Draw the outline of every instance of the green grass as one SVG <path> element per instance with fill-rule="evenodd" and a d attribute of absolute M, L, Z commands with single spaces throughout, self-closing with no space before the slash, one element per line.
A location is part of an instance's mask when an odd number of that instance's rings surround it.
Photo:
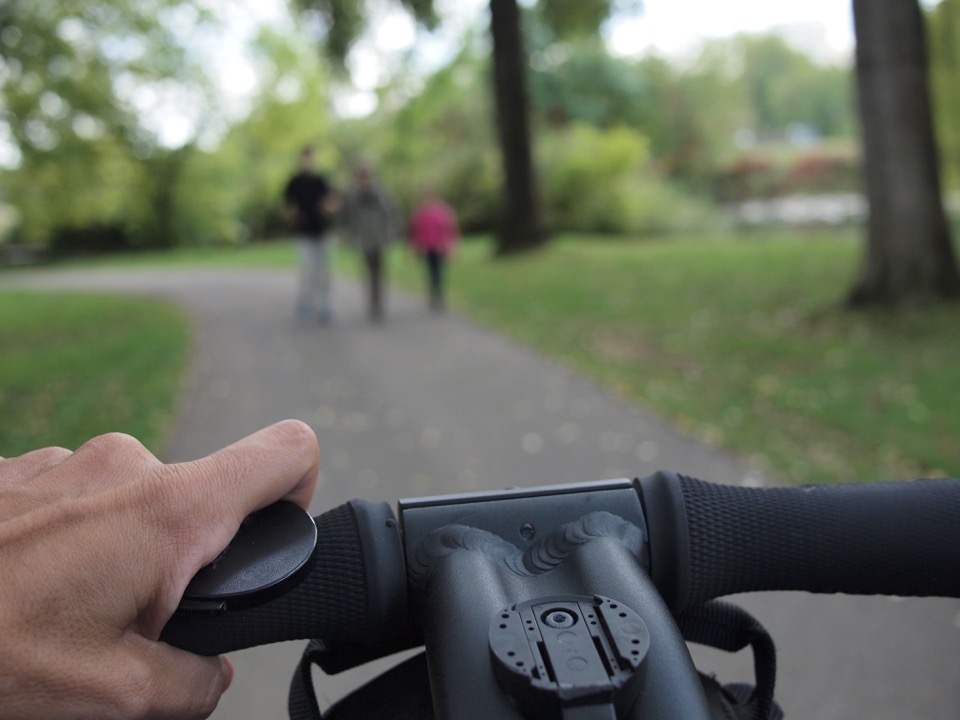
<path fill-rule="evenodd" d="M 21 292 L 4 292 L 0 294 L 0 405 L 0 456 L 14 456 L 41 446 L 58 445 L 73 449 L 93 435 L 115 430 L 131 433 L 153 451 L 158 453 L 170 424 L 190 346 L 190 325 L 180 308 L 159 300 L 83 294 L 40 294 Z"/>
<path fill-rule="evenodd" d="M 155 267 L 174 266 L 219 267 L 288 267 L 296 262 L 296 249 L 290 242 L 276 241 L 237 246 L 183 247 L 164 250 L 149 250 L 71 258 L 60 261 L 58 265 L 77 267 Z"/>
<path fill-rule="evenodd" d="M 651 410 L 709 444 L 730 449 L 766 471 L 792 482 L 852 481 L 960 473 L 960 414 L 955 410 L 960 383 L 960 304 L 892 314 L 848 312 L 841 302 L 855 275 L 860 248 L 852 233 L 757 233 L 737 241 L 686 240 L 666 242 L 630 242 L 578 237 L 561 238 L 543 252 L 508 260 L 492 261 L 487 242 L 468 242 L 452 264 L 450 286 L 453 309 L 537 349 L 590 377 L 628 401 Z M 296 260 L 290 245 L 273 243 L 231 251 L 182 251 L 160 256 L 138 256 L 136 262 L 217 265 L 291 266 Z M 422 293 L 421 268 L 407 254 L 395 254 L 390 263 L 391 282 Z M 339 252 L 336 263 L 341 272 L 356 273 L 357 261 Z"/>
<path fill-rule="evenodd" d="M 463 254 L 451 280 L 455 308 L 576 368 L 629 401 L 651 409 L 707 443 L 733 450 L 764 470 L 791 482 L 850 481 L 960 473 L 960 414 L 955 411 L 960 382 L 960 304 L 888 315 L 843 311 L 841 301 L 855 274 L 860 248 L 850 235 L 759 237 L 752 241 L 629 244 L 572 238 L 556 243 L 544 253 L 498 262 L 475 250 Z"/>

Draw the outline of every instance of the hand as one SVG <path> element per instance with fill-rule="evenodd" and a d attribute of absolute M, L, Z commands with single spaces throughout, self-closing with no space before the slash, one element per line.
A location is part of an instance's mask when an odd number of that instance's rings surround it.
<path fill-rule="evenodd" d="M 301 214 L 295 206 L 284 206 L 282 213 L 284 220 L 289 227 L 297 231 L 301 225 Z"/>
<path fill-rule="evenodd" d="M 0 711 L 4 719 L 89 718 L 207 718 L 232 679 L 232 668 L 226 658 L 203 658 L 158 642 L 159 634 L 174 611 L 189 580 L 228 544 L 246 515 L 283 497 L 307 508 L 316 482 L 319 453 L 314 433 L 302 423 L 288 420 L 260 431 L 202 460 L 165 466 L 132 437 L 118 434 L 99 436 L 73 452 L 51 447 L 0 461 Z"/>
<path fill-rule="evenodd" d="M 325 195 L 320 202 L 320 209 L 322 214 L 329 216 L 333 216 L 340 212 L 343 205 L 343 201 L 340 195 L 332 192 Z"/>

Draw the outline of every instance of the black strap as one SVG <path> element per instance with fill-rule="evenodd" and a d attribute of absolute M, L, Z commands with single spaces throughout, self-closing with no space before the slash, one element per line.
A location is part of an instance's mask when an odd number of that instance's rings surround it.
<path fill-rule="evenodd" d="M 312 641 L 305 651 L 291 685 L 288 708 L 291 720 L 355 720 L 433 720 L 434 716 L 425 654 L 421 652 L 403 661 L 335 703 L 322 716 L 315 694 L 311 672 L 312 667 L 325 652 L 329 652 L 320 641 Z"/>
<path fill-rule="evenodd" d="M 288 711 L 290 720 L 321 720 L 322 716 L 316 696 L 312 675 L 312 666 L 319 662 L 325 651 L 325 644 L 319 640 L 311 640 L 307 646 L 292 679 L 288 699 Z"/>
<path fill-rule="evenodd" d="M 734 653 L 750 645 L 754 658 L 755 686 L 743 685 L 729 685 L 722 688 L 736 720 L 780 720 L 782 712 L 773 700 L 776 677 L 776 652 L 772 639 L 760 623 L 740 607 L 718 600 L 712 600 L 684 611 L 677 619 L 677 623 L 685 640 Z"/>

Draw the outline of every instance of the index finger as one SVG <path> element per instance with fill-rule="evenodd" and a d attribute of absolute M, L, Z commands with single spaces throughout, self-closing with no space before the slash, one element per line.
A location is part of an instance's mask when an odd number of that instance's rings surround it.
<path fill-rule="evenodd" d="M 205 503 L 200 512 L 233 519 L 236 526 L 250 513 L 278 500 L 288 500 L 307 510 L 316 485 L 319 468 L 319 450 L 315 433 L 306 424 L 296 420 L 286 420 L 263 429 L 237 442 L 202 459 L 167 467 L 173 469 L 193 486 L 203 486 Z"/>
<path fill-rule="evenodd" d="M 315 434 L 306 424 L 292 419 L 265 428 L 200 460 L 185 463 L 155 467 L 152 471 L 156 482 L 137 484 L 136 489 L 152 486 L 161 494 L 148 496 L 158 535 L 151 542 L 174 551 L 161 556 L 160 587 L 156 573 L 152 574 L 148 583 L 154 594 L 143 604 L 146 609 L 141 626 L 146 637 L 156 638 L 171 615 L 189 580 L 200 568 L 209 563 L 226 547 L 247 515 L 278 500 L 290 500 L 306 510 L 317 481 L 319 462 L 319 451 Z"/>

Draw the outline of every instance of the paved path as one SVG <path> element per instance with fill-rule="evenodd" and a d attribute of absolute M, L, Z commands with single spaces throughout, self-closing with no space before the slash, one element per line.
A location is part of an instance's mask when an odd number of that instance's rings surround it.
<path fill-rule="evenodd" d="M 392 297 L 388 322 L 374 327 L 364 321 L 358 288 L 343 281 L 336 286 L 337 322 L 328 327 L 298 325 L 290 318 L 295 279 L 287 271 L 97 271 L 8 275 L 0 283 L 57 288 L 96 288 L 161 295 L 180 301 L 196 320 L 195 355 L 165 458 L 170 461 L 200 457 L 278 418 L 299 417 L 312 425 L 320 438 L 323 471 L 313 511 L 319 512 L 354 497 L 391 501 L 401 497 L 647 474 L 660 466 L 728 484 L 758 480 L 737 460 L 677 434 L 665 424 L 608 396 L 591 384 L 527 350 L 457 318 L 429 316 L 414 299 Z M 789 717 L 799 720 L 960 718 L 960 600 L 903 600 L 786 593 L 745 596 L 741 602 L 769 628 L 779 646 L 779 698 Z M 285 693 L 302 644 L 290 643 L 236 653 L 237 679 L 213 717 L 219 720 L 258 720 L 285 717 Z M 751 679 L 750 657 L 695 651 L 699 666 L 726 681 Z M 347 678 L 322 683 L 327 699 L 341 695 Z"/>

